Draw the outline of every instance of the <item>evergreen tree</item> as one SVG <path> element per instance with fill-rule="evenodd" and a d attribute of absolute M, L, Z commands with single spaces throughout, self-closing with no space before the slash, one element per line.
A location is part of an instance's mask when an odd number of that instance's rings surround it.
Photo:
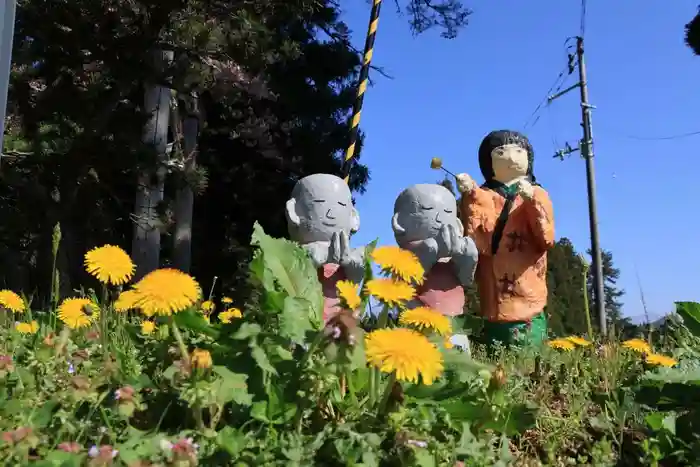
<path fill-rule="evenodd" d="M 563 237 L 548 251 L 548 270 L 547 274 L 548 294 L 548 303 L 546 309 L 549 322 L 549 327 L 553 335 L 560 336 L 575 334 L 587 334 L 587 323 L 585 314 L 584 293 L 584 266 L 572 243 L 568 238 Z"/>
<path fill-rule="evenodd" d="M 182 96 L 194 91 L 200 95 L 206 124 L 199 142 L 201 169 L 192 183 L 202 195 L 195 200 L 193 272 L 205 286 L 216 274 L 228 288 L 243 285 L 241 264 L 249 258 L 249 239 L 255 219 L 271 234 L 286 235 L 283 206 L 296 179 L 312 172 L 339 172 L 342 152 L 347 145 L 348 115 L 352 106 L 360 57 L 350 44 L 336 4 L 332 1 L 270 0 L 255 2 L 110 2 L 81 0 L 49 2 L 30 0 L 18 4 L 9 105 L 9 133 L 0 184 L 0 267 L 15 272 L 4 276 L 4 286 L 45 295 L 51 282 L 51 238 L 54 225 L 60 222 L 63 236 L 58 262 L 64 293 L 70 293 L 75 283 L 86 280 L 81 257 L 87 249 L 107 242 L 130 249 L 136 174 L 142 168 L 156 170 L 155 152 L 141 141 L 145 119 L 143 112 L 143 88 L 149 83 L 163 83 Z M 160 208 L 163 235 L 171 235 L 171 209 L 168 203 L 177 187 L 171 172 L 165 187 L 165 202 Z M 163 73 L 149 66 L 152 49 L 174 51 L 174 66 Z M 352 189 L 361 192 L 368 179 L 368 169 L 355 163 L 350 180 Z M 171 255 L 166 249 L 162 257 L 166 265 Z"/>
<path fill-rule="evenodd" d="M 699 7 L 698 12 L 694 18 L 685 26 L 685 41 L 688 47 L 692 49 L 695 54 L 700 56 L 700 9 Z"/>
<path fill-rule="evenodd" d="M 609 334 L 616 335 L 627 329 L 626 333 L 632 324 L 629 318 L 622 317 L 622 298 L 626 292 L 616 286 L 620 276 L 620 270 L 614 266 L 612 252 L 602 249 L 601 254 L 604 283 L 605 303 L 605 310 Z M 599 327 L 598 318 L 595 314 L 594 289 L 594 280 L 593 271 L 589 271 L 588 287 L 590 300 L 591 312 L 593 316 L 594 327 Z M 586 251 L 591 257 L 591 249 Z"/>

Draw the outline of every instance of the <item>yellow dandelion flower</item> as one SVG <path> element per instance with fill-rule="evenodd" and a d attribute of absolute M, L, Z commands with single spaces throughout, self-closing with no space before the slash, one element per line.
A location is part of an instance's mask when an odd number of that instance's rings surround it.
<path fill-rule="evenodd" d="M 632 350 L 639 353 L 649 354 L 653 353 L 651 348 L 649 344 L 645 340 L 636 338 L 622 342 L 622 347 Z"/>
<path fill-rule="evenodd" d="M 396 328 L 392 329 L 380 329 L 367 334 L 365 342 L 365 350 L 368 363 L 386 373 L 395 373 L 398 380 L 409 381 L 417 383 L 420 376 L 424 384 L 431 385 L 440 375 L 444 369 L 441 353 L 437 347 L 428 340 L 425 336 L 414 330 L 403 328 Z"/>
<path fill-rule="evenodd" d="M 574 344 L 578 346 L 584 347 L 589 346 L 593 343 L 585 339 L 578 336 L 569 336 L 565 338 L 565 339 Z"/>
<path fill-rule="evenodd" d="M 648 354 L 645 358 L 645 362 L 651 365 L 657 365 L 667 367 L 671 367 L 675 366 L 678 362 L 674 359 L 670 357 L 662 355 L 656 354 Z"/>
<path fill-rule="evenodd" d="M 156 326 L 154 322 L 149 320 L 145 320 L 141 322 L 141 333 L 145 335 L 149 335 L 153 333 L 156 328 Z"/>
<path fill-rule="evenodd" d="M 402 312 L 399 319 L 400 325 L 416 327 L 421 330 L 431 330 L 441 335 L 447 335 L 451 333 L 451 323 L 449 318 L 434 310 L 428 307 L 419 307 Z"/>
<path fill-rule="evenodd" d="M 451 340 L 451 336 L 447 336 L 444 340 L 444 347 L 447 349 L 451 349 L 455 346 L 454 345 Z"/>
<path fill-rule="evenodd" d="M 552 348 L 561 350 L 570 351 L 575 348 L 575 344 L 569 340 L 564 338 L 556 339 L 547 342 L 547 345 Z"/>
<path fill-rule="evenodd" d="M 86 298 L 66 298 L 58 308 L 58 318 L 67 326 L 72 329 L 77 329 L 89 326 L 99 317 L 99 307 L 90 300 Z"/>
<path fill-rule="evenodd" d="M 133 290 L 128 290 L 120 293 L 117 299 L 114 304 L 114 307 L 117 312 L 126 312 L 132 309 L 136 308 L 136 303 L 138 299 L 137 293 Z"/>
<path fill-rule="evenodd" d="M 226 296 L 222 298 L 221 301 L 224 304 L 231 304 L 233 303 L 233 299 L 229 297 Z"/>
<path fill-rule="evenodd" d="M 34 320 L 29 323 L 24 322 L 16 323 L 15 328 L 19 333 L 24 334 L 34 334 L 39 330 L 39 326 L 36 320 Z"/>
<path fill-rule="evenodd" d="M 336 285 L 337 291 L 339 296 L 344 302 L 347 307 L 352 310 L 357 309 L 361 304 L 361 299 L 358 293 L 358 286 L 354 282 L 346 280 L 340 280 Z"/>
<path fill-rule="evenodd" d="M 161 315 L 167 316 L 185 309 L 195 304 L 201 296 L 201 290 L 196 280 L 187 274 L 175 269 L 166 268 L 156 270 L 148 274 L 132 287 L 138 296 L 135 304 L 146 316 Z"/>
<path fill-rule="evenodd" d="M 210 300 L 205 300 L 207 301 L 202 302 L 200 306 L 203 313 L 208 314 L 209 314 L 214 310 L 215 306 L 214 302 Z"/>
<path fill-rule="evenodd" d="M 124 250 L 117 246 L 109 245 L 105 245 L 91 250 L 85 254 L 85 267 L 87 272 L 99 280 L 102 284 L 120 285 L 124 284 L 132 278 L 135 268 L 134 264 L 129 256 Z"/>
<path fill-rule="evenodd" d="M 424 270 L 420 262 L 415 254 L 409 251 L 396 246 L 385 246 L 374 249 L 371 255 L 374 262 L 378 264 L 385 273 L 389 273 L 398 278 L 406 282 L 418 284 L 422 284 L 424 279 Z"/>
<path fill-rule="evenodd" d="M 18 313 L 25 311 L 25 303 L 21 297 L 13 291 L 5 289 L 6 290 L 0 290 L 0 308 L 5 308 L 13 312 Z"/>
<path fill-rule="evenodd" d="M 366 292 L 386 304 L 392 306 L 404 301 L 407 301 L 413 298 L 415 294 L 415 289 L 407 283 L 388 278 L 381 278 L 368 281 L 366 285 Z"/>
<path fill-rule="evenodd" d="M 229 308 L 219 314 L 219 319 L 222 323 L 226 324 L 230 323 L 233 319 L 242 318 L 242 312 L 237 308 Z"/>
<path fill-rule="evenodd" d="M 191 353 L 190 359 L 194 368 L 204 369 L 209 368 L 213 365 L 211 354 L 206 350 L 196 349 Z"/>

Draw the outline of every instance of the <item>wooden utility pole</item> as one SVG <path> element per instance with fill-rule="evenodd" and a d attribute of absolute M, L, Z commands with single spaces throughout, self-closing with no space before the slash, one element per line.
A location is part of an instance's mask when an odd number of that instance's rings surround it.
<path fill-rule="evenodd" d="M 580 142 L 578 149 L 571 148 L 568 144 L 566 149 L 558 152 L 554 157 L 562 158 L 578 150 L 585 161 L 586 167 L 588 199 L 590 234 L 591 238 L 592 266 L 594 281 L 595 304 L 602 336 L 607 336 L 607 320 L 605 308 L 605 300 L 604 281 L 602 263 L 602 257 L 599 238 L 597 211 L 597 200 L 595 180 L 593 142 L 591 124 L 591 111 L 594 107 L 589 104 L 585 61 L 584 56 L 584 44 L 583 37 L 578 36 L 576 40 L 576 47 L 577 65 L 579 76 L 579 82 L 563 91 L 548 98 L 549 102 L 578 87 L 580 91 L 580 102 L 582 113 L 583 138 Z"/>
<path fill-rule="evenodd" d="M 181 185 L 177 192 L 175 201 L 174 212 L 175 223 L 174 236 L 173 263 L 175 267 L 189 274 L 191 263 L 192 235 L 192 227 L 194 196 L 194 190 L 191 184 L 193 175 L 196 171 L 196 157 L 197 145 L 200 129 L 200 117 L 198 100 L 196 95 L 190 95 L 185 100 L 185 115 L 182 120 L 183 146 L 183 161 Z"/>
<path fill-rule="evenodd" d="M 158 161 L 157 168 L 153 171 L 145 169 L 138 175 L 136 197 L 133 219 L 134 223 L 134 232 L 132 244 L 132 257 L 136 265 L 136 279 L 140 278 L 159 267 L 161 236 L 161 224 L 157 210 L 164 197 L 164 181 L 167 170 L 166 165 L 167 142 L 170 112 L 170 102 L 171 90 L 161 85 L 155 84 L 148 84 L 145 93 L 145 110 L 150 116 L 144 128 L 143 141 L 147 144 L 152 145 L 157 153 Z M 170 51 L 155 50 L 153 54 L 154 71 L 163 75 L 174 58 L 174 53 Z"/>
<path fill-rule="evenodd" d="M 0 122 L 0 161 L 2 156 L 4 129 L 7 108 L 7 102 L 9 87 L 9 80 L 11 68 L 11 58 L 13 45 L 14 27 L 16 8 L 16 0 L 2 0 L 2 6 L 0 9 L 1 20 L 0 25 Z"/>

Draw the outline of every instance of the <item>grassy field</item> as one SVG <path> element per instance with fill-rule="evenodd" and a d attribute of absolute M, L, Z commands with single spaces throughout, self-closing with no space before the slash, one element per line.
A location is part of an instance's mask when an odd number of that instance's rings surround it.
<path fill-rule="evenodd" d="M 347 286 L 342 295 L 348 310 L 324 326 L 321 322 L 321 294 L 316 272 L 301 249 L 292 243 L 268 237 L 257 227 L 252 242 L 259 248 L 249 270 L 257 291 L 251 302 L 238 308 L 225 297 L 206 297 L 193 278 L 173 270 L 158 270 L 132 285 L 133 266 L 125 253 L 115 248 L 96 249 L 86 255 L 86 266 L 99 284 L 72 297 L 55 297 L 48 311 L 33 310 L 30 301 L 12 291 L 0 291 L 0 457 L 3 465 L 72 466 L 319 465 L 323 466 L 666 465 L 699 465 L 700 304 L 679 302 L 677 315 L 660 335 L 619 343 L 571 336 L 549 342 L 545 348 L 499 349 L 488 354 L 477 345 L 471 358 L 446 343 L 452 325 L 431 314 L 401 312 L 397 324 L 388 319 L 389 311 L 402 303 L 410 286 L 398 280 L 400 265 L 381 265 L 395 274 L 383 281 L 372 277 L 369 263 L 363 289 Z M 369 293 L 387 305 L 373 326 L 357 322 L 351 309 L 363 309 Z"/>

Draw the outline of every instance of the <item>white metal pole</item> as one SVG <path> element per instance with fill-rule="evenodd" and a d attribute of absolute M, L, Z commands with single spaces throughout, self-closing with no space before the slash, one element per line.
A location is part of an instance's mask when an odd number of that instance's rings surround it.
<path fill-rule="evenodd" d="M 10 71 L 16 9 L 16 0 L 0 0 L 2 4 L 0 26 L 0 117 L 0 156 L 1 161 L 5 127 L 4 127 L 7 108 L 7 101 L 9 86 Z"/>

